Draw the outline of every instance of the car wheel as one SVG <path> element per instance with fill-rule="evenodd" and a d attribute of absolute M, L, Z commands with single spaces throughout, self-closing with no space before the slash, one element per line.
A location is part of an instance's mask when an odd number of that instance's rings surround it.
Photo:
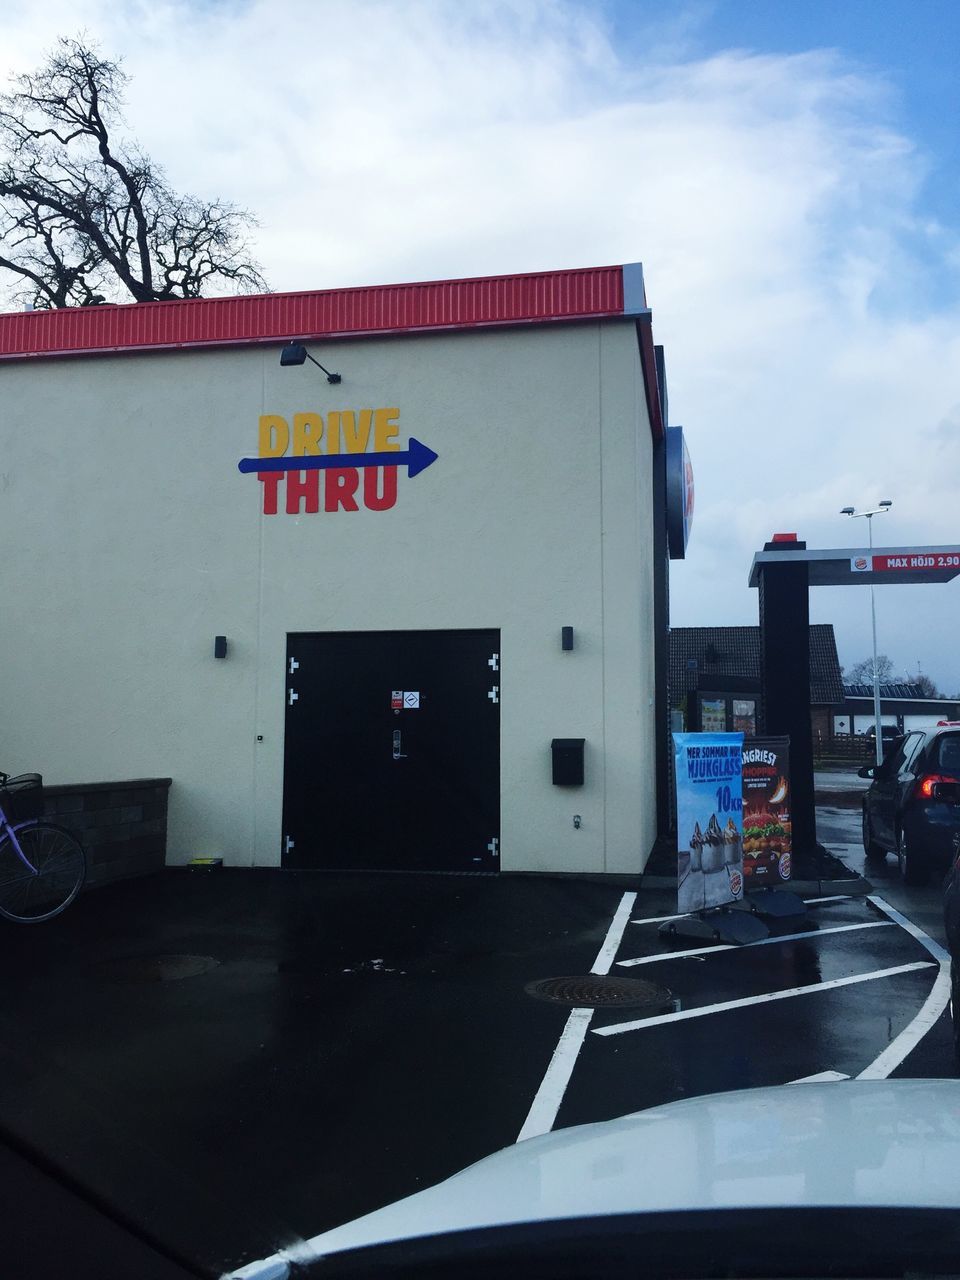
<path fill-rule="evenodd" d="M 898 849 L 898 857 L 900 873 L 903 882 L 908 885 L 922 885 L 927 879 L 928 869 L 919 858 L 912 841 L 908 839 L 906 832 L 902 831 L 899 838 Z"/>
<path fill-rule="evenodd" d="M 886 851 L 874 841 L 868 812 L 865 806 L 862 813 L 862 835 L 863 847 L 867 858 L 879 860 L 885 859 Z"/>

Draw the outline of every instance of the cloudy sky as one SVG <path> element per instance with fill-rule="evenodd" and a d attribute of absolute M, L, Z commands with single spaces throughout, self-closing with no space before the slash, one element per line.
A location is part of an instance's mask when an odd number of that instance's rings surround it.
<path fill-rule="evenodd" d="M 745 584 L 752 555 L 774 531 L 795 531 L 813 546 L 864 546 L 866 521 L 848 521 L 838 509 L 893 499 L 892 512 L 874 520 L 877 545 L 960 543 L 960 145 L 958 141 L 960 6 L 950 0 L 707 0 L 692 3 L 457 0 L 210 0 L 206 3 L 120 0 L 7 0 L 0 10 L 0 77 L 35 67 L 58 36 L 85 33 L 130 73 L 129 127 L 182 191 L 233 199 L 258 215 L 257 252 L 272 289 L 300 289 L 643 261 L 656 339 L 666 347 L 671 422 L 685 426 L 696 472 L 697 508 L 689 559 L 673 569 L 674 625 L 753 623 L 758 602 Z M 948 693 L 960 692 L 960 579 L 947 587 L 887 587 L 877 592 L 879 641 L 901 677 L 924 670 Z M 812 618 L 835 624 L 841 661 L 849 665 L 870 653 L 869 596 L 863 588 L 815 591 Z"/>

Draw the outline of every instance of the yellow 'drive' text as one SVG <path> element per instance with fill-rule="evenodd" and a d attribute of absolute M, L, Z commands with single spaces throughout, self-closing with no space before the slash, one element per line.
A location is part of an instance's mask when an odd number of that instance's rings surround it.
<path fill-rule="evenodd" d="M 300 456 L 324 454 L 355 454 L 367 452 L 371 442 L 374 453 L 400 451 L 398 418 L 400 411 L 395 407 L 370 409 L 330 411 L 323 415 L 318 412 L 294 413 L 291 423 L 282 415 L 266 414 L 259 417 L 259 457 Z"/>

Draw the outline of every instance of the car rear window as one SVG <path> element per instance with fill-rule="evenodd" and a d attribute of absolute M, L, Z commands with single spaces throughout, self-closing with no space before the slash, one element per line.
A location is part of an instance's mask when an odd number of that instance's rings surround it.
<path fill-rule="evenodd" d="M 960 733 L 943 735 L 939 741 L 937 761 L 939 769 L 946 773 L 956 774 L 960 778 Z"/>

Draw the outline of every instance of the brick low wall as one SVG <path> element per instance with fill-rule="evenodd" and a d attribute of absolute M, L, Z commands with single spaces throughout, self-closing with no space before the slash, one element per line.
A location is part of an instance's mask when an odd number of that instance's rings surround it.
<path fill-rule="evenodd" d="M 168 796 L 171 778 L 85 784 L 44 785 L 44 816 L 74 832 L 88 855 L 87 887 L 93 887 L 121 879 L 143 875 L 162 870 L 165 864 Z"/>

